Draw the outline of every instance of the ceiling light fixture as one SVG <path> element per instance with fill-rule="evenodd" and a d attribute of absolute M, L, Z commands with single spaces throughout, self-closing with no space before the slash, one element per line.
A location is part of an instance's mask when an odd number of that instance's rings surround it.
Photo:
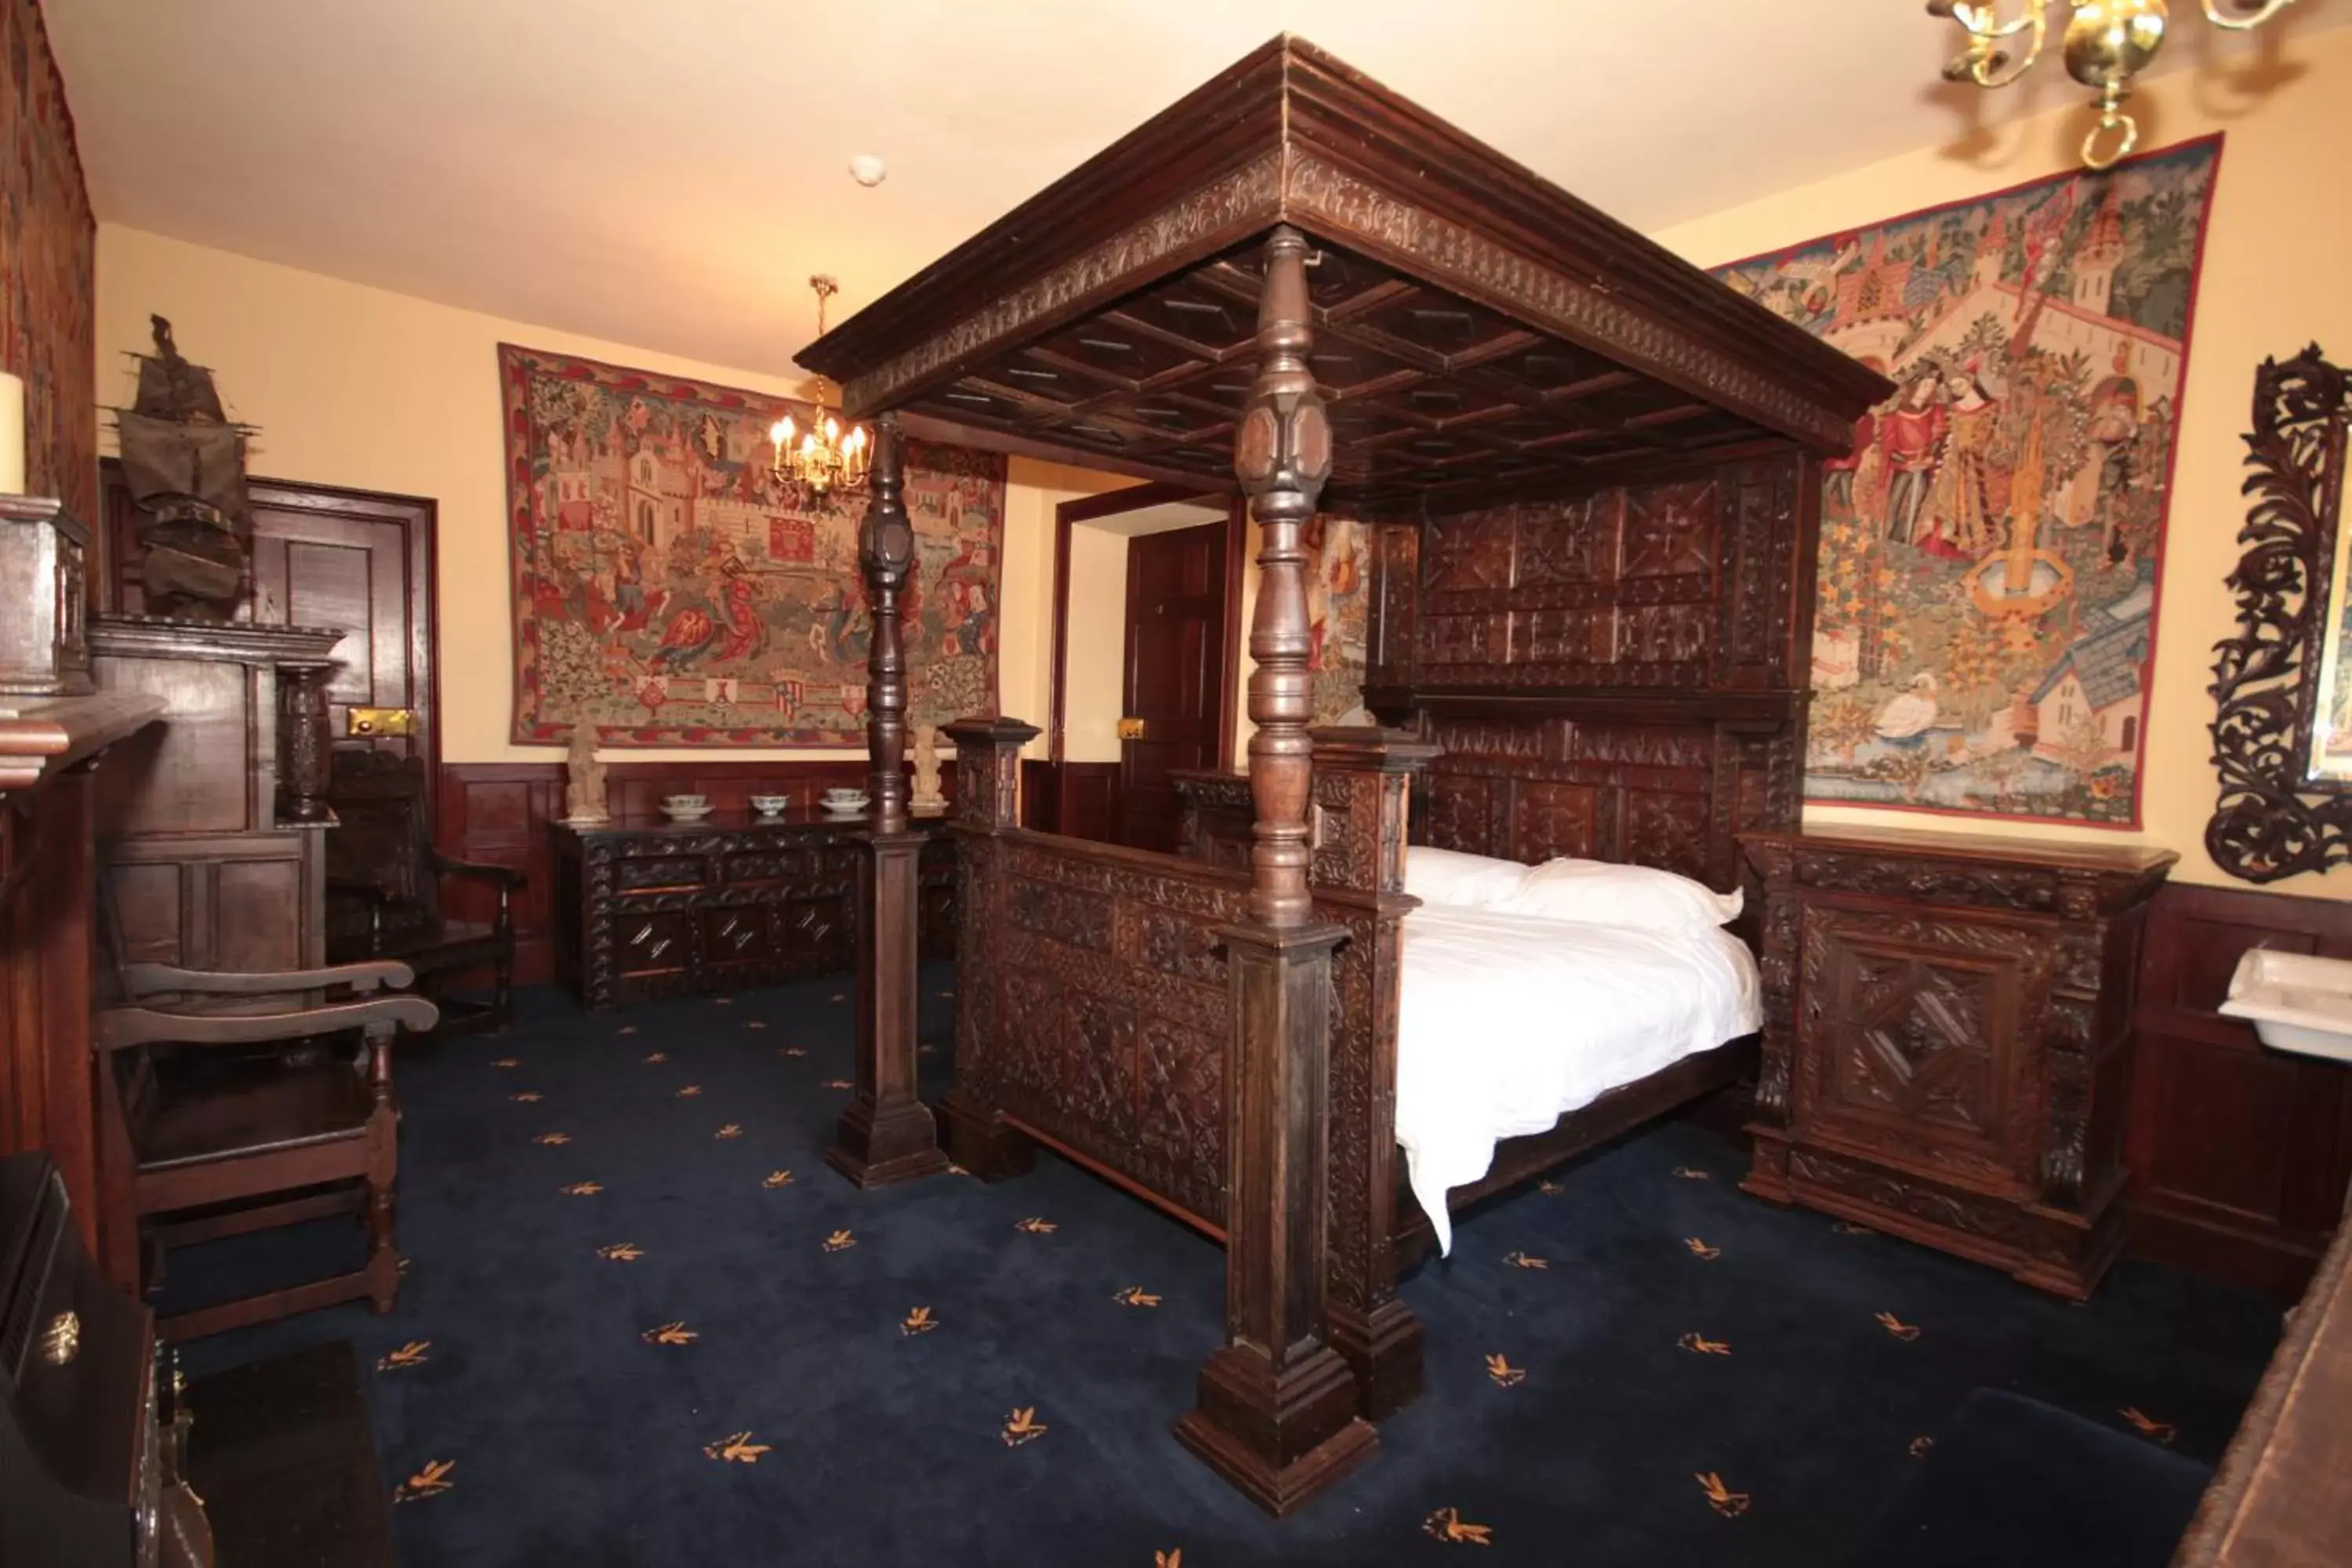
<path fill-rule="evenodd" d="M 833 492 L 853 493 L 863 489 L 866 480 L 870 445 L 867 431 L 861 426 L 844 430 L 838 419 L 827 411 L 826 380 L 816 375 L 810 429 L 800 431 L 789 415 L 778 420 L 769 430 L 774 450 L 771 471 L 779 481 L 797 491 L 804 505 L 813 505 Z M 839 289 L 835 279 L 820 273 L 808 280 L 817 298 L 817 336 L 824 336 L 826 300 Z"/>
<path fill-rule="evenodd" d="M 2168 26 L 2168 0 L 2026 0 L 2021 16 L 2004 16 L 2005 0 L 1927 0 L 1928 14 L 1958 23 L 1967 36 L 1966 47 L 1944 67 L 1945 79 L 1994 89 L 2011 84 L 2030 70 L 2041 57 L 2050 28 L 2050 12 L 2061 5 L 2070 8 L 2061 46 L 2067 68 L 2075 80 L 2096 90 L 2097 121 L 2082 144 L 2083 163 L 2094 169 L 2105 169 L 2130 153 L 2137 142 L 2137 122 L 2121 109 L 2135 79 L 2160 49 Z M 2231 31 L 2250 31 L 2274 18 L 2294 0 L 2199 0 L 2206 18 Z M 2021 53 L 2011 47 L 2022 35 Z"/>

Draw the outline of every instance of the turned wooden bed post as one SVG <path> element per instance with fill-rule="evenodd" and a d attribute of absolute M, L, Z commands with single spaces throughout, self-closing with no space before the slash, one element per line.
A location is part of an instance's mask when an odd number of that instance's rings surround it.
<path fill-rule="evenodd" d="M 861 1187 L 912 1180 L 947 1169 L 932 1117 L 917 1095 L 917 937 L 918 860 L 926 835 L 910 830 L 904 763 L 908 691 L 898 597 L 915 568 L 914 533 L 903 505 L 903 455 L 897 415 L 886 412 L 878 418 L 859 554 L 871 613 L 867 692 L 871 801 L 867 826 L 856 836 L 860 847 L 855 1100 L 844 1113 L 825 1162 Z"/>
<path fill-rule="evenodd" d="M 1197 1405 L 1176 1424 L 1178 1439 L 1248 1497 L 1278 1516 L 1292 1511 L 1339 1481 L 1377 1451 L 1378 1436 L 1361 1416 L 1355 1375 L 1327 1337 L 1328 1069 L 1332 954 L 1346 928 L 1315 921 L 1308 884 L 1312 690 L 1302 533 L 1331 468 L 1330 433 L 1307 357 L 1312 340 L 1304 237 L 1286 225 L 1269 237 L 1257 337 L 1261 363 L 1235 441 L 1234 468 L 1262 527 L 1261 580 L 1249 647 L 1259 667 L 1249 681 L 1249 769 L 1256 818 L 1251 920 L 1225 929 L 1234 1031 L 1227 1074 L 1227 1339 L 1200 1370 Z"/>

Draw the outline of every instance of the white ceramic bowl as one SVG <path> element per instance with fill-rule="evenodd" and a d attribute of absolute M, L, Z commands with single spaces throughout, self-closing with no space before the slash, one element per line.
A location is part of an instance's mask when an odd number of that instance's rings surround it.
<path fill-rule="evenodd" d="M 783 811 L 789 805 L 789 796 L 778 795 L 756 795 L 749 797 L 750 803 L 755 811 L 762 815 L 775 815 Z"/>

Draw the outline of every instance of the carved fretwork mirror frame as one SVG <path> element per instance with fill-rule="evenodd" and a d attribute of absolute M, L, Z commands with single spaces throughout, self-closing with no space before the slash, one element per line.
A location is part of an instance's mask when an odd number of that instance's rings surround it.
<path fill-rule="evenodd" d="M 2221 794 L 2204 838 L 2214 862 L 2231 876 L 2260 884 L 2352 861 L 2352 727 L 2340 722 L 2352 690 L 2352 603 L 2339 551 L 2347 428 L 2352 428 L 2352 374 L 2330 363 L 2315 343 L 2290 360 L 2265 362 L 2257 372 L 2245 492 L 2253 501 L 2239 538 L 2244 552 L 2228 581 L 2238 600 L 2239 634 L 2217 645 L 2213 741 Z"/>

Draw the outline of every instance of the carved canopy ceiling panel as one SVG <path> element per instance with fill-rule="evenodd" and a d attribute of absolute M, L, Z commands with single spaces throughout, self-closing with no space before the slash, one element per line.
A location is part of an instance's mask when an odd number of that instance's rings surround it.
<path fill-rule="evenodd" d="M 1339 466 L 1326 495 L 1354 502 L 1553 492 L 1597 475 L 1664 469 L 1760 441 L 1843 453 L 1859 414 L 1894 390 L 1881 376 L 1301 39 L 1285 36 L 1260 48 L 801 351 L 800 363 L 842 383 L 845 405 L 859 417 L 894 407 L 981 432 L 1086 449 L 1149 474 L 1226 479 L 1234 423 L 1258 353 L 1254 341 L 1262 242 L 1278 226 L 1293 226 L 1314 247 L 1312 367 L 1328 404 Z"/>
<path fill-rule="evenodd" d="M 1372 499 L 1485 486 L 1571 482 L 1632 464 L 1683 458 L 1773 437 L 1772 431 L 1601 356 L 1528 330 L 1448 292 L 1327 244 L 1309 276 L 1317 318 L 1311 363 L 1327 403 L 1337 451 L 1333 489 Z M 1254 249 L 1212 262 L 1046 337 L 1001 354 L 907 405 L 916 412 L 1219 479 L 1230 470 L 1232 434 L 1255 370 L 1259 258 Z"/>

